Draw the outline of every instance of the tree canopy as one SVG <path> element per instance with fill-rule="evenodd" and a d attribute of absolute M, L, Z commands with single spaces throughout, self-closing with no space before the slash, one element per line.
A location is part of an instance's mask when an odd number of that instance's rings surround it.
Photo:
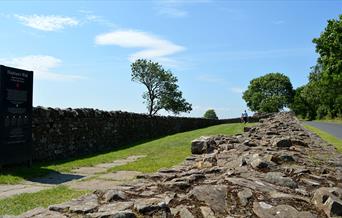
<path fill-rule="evenodd" d="M 175 114 L 179 114 L 181 112 L 190 112 L 192 109 L 192 105 L 190 104 L 182 97 L 182 93 L 179 89 L 177 84 L 178 80 L 169 70 L 165 70 L 159 63 L 150 61 L 143 59 L 139 59 L 131 64 L 131 77 L 132 81 L 140 83 L 144 85 L 147 89 L 147 91 L 143 93 L 143 98 L 148 110 L 149 115 L 154 115 L 162 109 Z"/>
<path fill-rule="evenodd" d="M 292 85 L 288 77 L 280 73 L 270 73 L 263 76 L 253 79 L 250 83 L 247 90 L 243 94 L 243 98 L 246 102 L 248 107 L 253 111 L 260 112 L 277 112 L 290 104 L 293 96 L 293 92 Z"/>
<path fill-rule="evenodd" d="M 328 25 L 318 38 L 313 39 L 313 41 L 316 45 L 316 52 L 319 54 L 318 63 L 317 65 L 320 67 L 320 71 L 317 72 L 317 77 L 314 81 L 311 77 L 308 83 L 315 83 L 318 89 L 320 89 L 319 96 L 321 101 L 317 109 L 317 114 L 318 118 L 328 115 L 330 117 L 342 116 L 342 16 L 341 14 L 337 20 L 333 19 L 328 21 Z"/>
<path fill-rule="evenodd" d="M 209 119 L 216 119 L 217 121 L 218 118 L 214 109 L 210 109 L 208 110 L 207 110 L 203 116 L 204 118 Z"/>
<path fill-rule="evenodd" d="M 314 119 L 318 118 L 329 117 L 329 118 L 342 117 L 342 15 L 340 15 L 338 20 L 328 20 L 327 26 L 318 38 L 314 38 L 312 42 L 316 44 L 316 51 L 319 55 L 316 66 L 313 67 L 309 77 L 309 82 L 303 87 L 296 90 L 294 101 L 291 105 L 291 109 L 304 118 Z"/>

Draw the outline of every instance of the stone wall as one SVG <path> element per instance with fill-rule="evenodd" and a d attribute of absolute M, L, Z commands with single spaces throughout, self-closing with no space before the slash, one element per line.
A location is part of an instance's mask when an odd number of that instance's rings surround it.
<path fill-rule="evenodd" d="M 279 113 L 266 119 L 261 119 L 258 125 L 253 127 L 245 127 L 244 133 L 231 136 L 202 137 L 193 141 L 191 147 L 193 155 L 188 157 L 183 163 L 168 169 L 161 169 L 157 172 L 150 174 L 140 174 L 136 180 L 130 182 L 106 181 L 107 186 L 99 177 L 88 180 L 86 184 L 98 184 L 98 190 L 74 200 L 56 205 L 52 205 L 45 209 L 41 208 L 35 209 L 19 216 L 28 218 L 45 217 L 126 217 L 134 218 L 143 217 L 147 218 L 156 217 L 176 218 L 239 217 L 280 218 L 319 218 L 342 217 L 342 155 L 332 146 L 304 128 L 300 122 L 290 113 Z M 127 171 L 110 173 L 111 177 L 102 177 L 107 179 L 115 176 L 126 175 Z"/>
<path fill-rule="evenodd" d="M 167 135 L 219 124 L 240 122 L 241 119 L 213 120 L 198 118 L 168 117 L 163 116 L 151 117 L 147 115 L 117 111 L 110 112 L 91 109 L 58 109 L 37 107 L 33 109 L 33 145 L 34 149 L 33 156 L 33 160 L 52 160 L 61 159 L 104 151 L 111 150 L 122 145 L 127 145 L 144 140 L 155 138 Z"/>

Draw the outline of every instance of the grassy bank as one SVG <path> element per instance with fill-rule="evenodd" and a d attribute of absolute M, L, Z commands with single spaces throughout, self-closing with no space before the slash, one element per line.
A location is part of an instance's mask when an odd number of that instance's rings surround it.
<path fill-rule="evenodd" d="M 135 170 L 148 173 L 149 172 L 154 172 L 162 168 L 167 168 L 171 167 L 180 163 L 187 157 L 191 154 L 190 147 L 190 143 L 192 140 L 205 135 L 216 135 L 220 134 L 231 135 L 243 132 L 243 124 L 224 124 L 211 127 L 183 133 L 177 134 L 146 143 L 140 145 L 127 150 L 123 151 L 122 155 L 146 155 L 146 157 L 142 158 L 137 161 L 130 163 L 126 165 L 114 167 L 109 171 L 126 170 Z M 252 124 L 246 124 L 249 125 L 254 125 Z"/>
<path fill-rule="evenodd" d="M 342 153 L 342 140 L 330 134 L 315 127 L 308 125 L 304 125 L 304 127 L 312 132 L 316 133 L 319 136 L 324 140 L 331 144 L 335 146 L 338 151 Z"/>
<path fill-rule="evenodd" d="M 152 172 L 165 167 L 170 167 L 183 161 L 186 157 L 190 155 L 190 141 L 204 135 L 213 135 L 224 134 L 229 135 L 241 133 L 245 124 L 236 123 L 238 124 L 224 124 L 196 130 L 180 133 L 143 143 L 139 144 L 129 145 L 121 147 L 117 150 L 107 153 L 90 156 L 81 157 L 67 161 L 61 161 L 53 163 L 35 164 L 30 168 L 22 167 L 13 168 L 5 171 L 0 174 L 0 184 L 14 184 L 19 183 L 24 179 L 28 179 L 43 176 L 51 172 L 69 172 L 73 169 L 86 166 L 93 166 L 102 163 L 107 163 L 119 159 L 125 158 L 132 155 L 146 155 L 146 157 L 127 165 L 112 169 L 113 170 L 125 169 L 126 170 L 135 170 L 143 172 Z M 246 124 L 250 126 L 254 124 Z"/>
<path fill-rule="evenodd" d="M 47 207 L 50 205 L 62 203 L 78 197 L 87 193 L 87 191 L 78 191 L 68 188 L 64 186 L 60 186 L 53 188 L 34 193 L 29 193 L 17 195 L 12 197 L 0 200 L 0 215 L 8 214 L 13 215 L 18 215 L 32 209 L 39 207 Z"/>

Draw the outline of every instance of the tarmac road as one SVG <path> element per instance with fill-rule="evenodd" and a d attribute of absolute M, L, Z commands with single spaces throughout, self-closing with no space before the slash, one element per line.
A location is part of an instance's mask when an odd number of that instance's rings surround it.
<path fill-rule="evenodd" d="M 317 122 L 313 121 L 305 121 L 304 123 L 315 127 L 320 129 L 331 134 L 332 135 L 336 136 L 337 138 L 342 139 L 342 124 L 332 123 Z"/>

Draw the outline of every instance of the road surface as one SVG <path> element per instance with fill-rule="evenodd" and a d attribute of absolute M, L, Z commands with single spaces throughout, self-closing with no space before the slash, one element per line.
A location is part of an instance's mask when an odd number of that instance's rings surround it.
<path fill-rule="evenodd" d="M 304 122 L 304 123 L 315 127 L 331 134 L 332 135 L 336 136 L 337 138 L 342 139 L 342 124 L 332 123 L 319 122 L 311 121 Z"/>

